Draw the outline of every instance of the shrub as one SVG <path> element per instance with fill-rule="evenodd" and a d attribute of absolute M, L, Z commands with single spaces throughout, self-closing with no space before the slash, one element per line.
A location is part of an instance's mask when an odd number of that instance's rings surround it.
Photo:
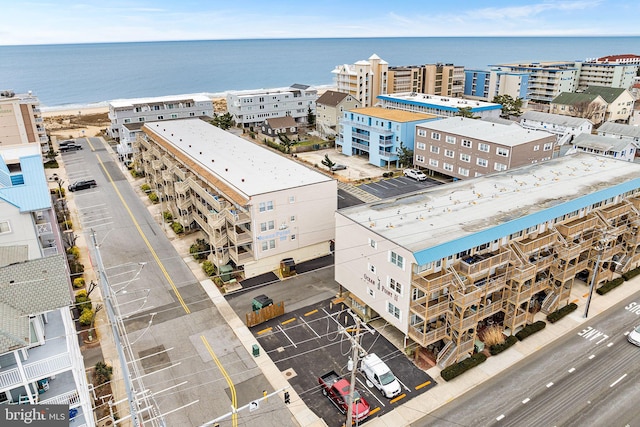
<path fill-rule="evenodd" d="M 625 280 L 629 280 L 635 277 L 640 274 L 640 267 L 634 269 L 624 273 L 622 276 L 624 279 Z"/>
<path fill-rule="evenodd" d="M 108 365 L 101 361 L 96 363 L 95 368 L 94 376 L 96 380 L 95 383 L 101 385 L 109 381 L 110 381 L 112 375 L 113 369 L 112 367 Z"/>
<path fill-rule="evenodd" d="M 571 303 L 551 313 L 547 316 L 547 320 L 551 323 L 554 323 L 567 315 L 572 312 L 576 310 L 578 306 L 574 303 Z"/>
<path fill-rule="evenodd" d="M 80 256 L 80 252 L 78 247 L 77 246 L 73 246 L 67 249 L 67 254 L 73 256 L 73 258 L 78 259 Z"/>
<path fill-rule="evenodd" d="M 485 344 L 489 347 L 496 345 L 501 344 L 505 341 L 505 336 L 502 327 L 494 324 L 483 331 L 483 340 Z"/>
<path fill-rule="evenodd" d="M 217 276 L 213 278 L 214 285 L 215 283 L 217 287 L 222 290 L 224 285 L 224 282 L 221 277 Z"/>
<path fill-rule="evenodd" d="M 515 334 L 518 340 L 522 341 L 529 336 L 545 328 L 547 324 L 543 321 L 538 321 L 531 324 L 527 325 L 521 329 L 518 333 Z"/>
<path fill-rule="evenodd" d="M 448 381 L 460 375 L 470 369 L 484 362 L 487 358 L 484 353 L 476 353 L 470 357 L 456 364 L 448 366 L 441 371 L 441 375 L 444 380 Z"/>
<path fill-rule="evenodd" d="M 143 175 L 141 174 L 139 174 L 135 169 L 131 169 L 130 172 L 133 178 L 137 178 L 138 177 Z"/>
<path fill-rule="evenodd" d="M 50 160 L 44 163 L 44 168 L 47 169 L 54 169 L 59 167 L 58 162 L 54 160 Z"/>
<path fill-rule="evenodd" d="M 502 352 L 518 342 L 518 338 L 515 337 L 517 336 L 509 335 L 502 343 L 491 345 L 489 349 L 491 355 L 496 355 Z"/>
<path fill-rule="evenodd" d="M 92 324 L 94 312 L 89 308 L 84 308 L 86 309 L 83 309 L 81 314 L 79 318 L 79 324 L 83 326 L 88 326 Z"/>
<path fill-rule="evenodd" d="M 623 283 L 625 279 L 622 276 L 611 281 L 607 282 L 597 289 L 596 291 L 599 295 L 603 295 L 607 293 L 615 288 L 619 286 Z"/>
<path fill-rule="evenodd" d="M 140 186 L 141 190 L 145 192 L 149 192 L 151 189 L 150 185 L 146 183 L 145 183 Z"/>
<path fill-rule="evenodd" d="M 83 312 L 87 309 L 91 310 L 92 306 L 91 300 L 90 299 L 86 292 L 87 291 L 80 291 L 77 295 L 76 293 L 75 302 L 77 307 L 79 311 Z"/>
<path fill-rule="evenodd" d="M 51 189 L 50 190 L 50 194 L 55 195 L 59 195 L 59 197 L 65 197 L 65 189 L 63 188 L 53 188 Z"/>
<path fill-rule="evenodd" d="M 85 286 L 85 279 L 81 277 L 80 277 L 73 279 L 73 287 L 76 288 L 81 288 Z"/>
<path fill-rule="evenodd" d="M 179 234 L 184 232 L 184 228 L 181 224 L 177 222 L 173 222 L 171 225 L 171 226 L 173 230 L 176 234 Z"/>
<path fill-rule="evenodd" d="M 74 258 L 68 261 L 68 262 L 70 269 L 71 275 L 76 275 L 80 274 L 84 272 L 84 265 L 81 263 L 77 261 L 78 260 Z"/>
<path fill-rule="evenodd" d="M 208 242 L 203 239 L 197 239 L 190 247 L 189 251 L 195 260 L 201 260 L 206 259 L 208 253 L 210 252 L 211 248 Z"/>
<path fill-rule="evenodd" d="M 166 211 L 163 212 L 163 217 L 165 221 L 169 222 L 172 221 L 173 217 L 171 213 L 172 212 Z"/>
<path fill-rule="evenodd" d="M 159 199 L 158 195 L 154 192 L 152 192 L 148 194 L 148 198 L 150 199 L 152 203 L 158 203 Z"/>
<path fill-rule="evenodd" d="M 61 229 L 68 230 L 72 230 L 73 228 L 73 224 L 71 220 L 67 220 L 60 223 L 60 225 Z"/>
<path fill-rule="evenodd" d="M 208 275 L 206 276 L 213 276 L 216 274 L 216 270 L 217 270 L 214 264 L 210 261 L 207 260 L 202 263 L 202 267 L 203 271 Z"/>

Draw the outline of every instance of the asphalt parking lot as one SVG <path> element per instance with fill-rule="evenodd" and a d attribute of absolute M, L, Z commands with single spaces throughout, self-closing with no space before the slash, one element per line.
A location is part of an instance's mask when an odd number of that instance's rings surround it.
<path fill-rule="evenodd" d="M 354 332 L 354 320 L 343 304 L 333 304 L 332 298 L 292 311 L 288 311 L 282 316 L 251 328 L 261 347 L 275 363 L 308 407 L 324 420 L 331 427 L 341 426 L 346 418 L 322 393 L 318 383 L 318 377 L 332 370 L 336 371 L 339 375 L 350 375 L 347 367 L 352 344 L 345 334 Z M 369 353 L 376 353 L 392 370 L 400 382 L 403 390 L 401 395 L 391 400 L 385 398 L 375 387 L 369 388 L 363 374 L 357 373 L 356 388 L 369 403 L 371 410 L 370 418 L 380 415 L 392 410 L 397 406 L 435 386 L 435 382 L 424 372 L 420 370 L 399 350 L 390 343 L 376 330 L 362 332 L 361 346 Z"/>
<path fill-rule="evenodd" d="M 429 178 L 424 181 L 419 181 L 403 176 L 391 178 L 360 185 L 359 188 L 373 195 L 381 198 L 381 199 L 398 196 L 442 184 L 442 182 Z"/>

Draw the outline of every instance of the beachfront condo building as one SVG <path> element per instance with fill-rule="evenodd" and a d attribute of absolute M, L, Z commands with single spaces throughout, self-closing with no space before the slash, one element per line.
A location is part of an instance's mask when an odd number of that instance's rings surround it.
<path fill-rule="evenodd" d="M 492 101 L 496 96 L 503 95 L 508 95 L 515 99 L 519 98 L 523 100 L 523 105 L 527 104 L 528 96 L 529 73 L 503 71 L 496 68 L 492 70 L 466 70 L 463 93 L 465 98 L 475 100 Z"/>
<path fill-rule="evenodd" d="M 455 182 L 380 201 L 339 210 L 336 214 L 335 279 L 346 291 L 343 295 L 345 302 L 364 319 L 381 318 L 404 335 L 404 349 L 415 352 L 417 358 L 445 367 L 467 357 L 479 343 L 484 328 L 495 324 L 508 335 L 575 300 L 582 304 L 592 278 L 595 288 L 640 264 L 640 164 L 580 153 L 472 179 Z"/>
<path fill-rule="evenodd" d="M 0 403 L 17 405 L 26 403 L 47 405 L 58 404 L 70 405 L 69 416 L 73 415 L 74 425 L 87 426 L 95 425 L 83 359 L 81 355 L 74 323 L 71 314 L 73 295 L 63 241 L 53 207 L 39 146 L 32 144 L 3 148 L 0 152 L 0 223 L 0 304 L 3 308 L 0 312 L 0 386 Z M 52 188 L 59 188 L 52 182 Z"/>
<path fill-rule="evenodd" d="M 639 64 L 623 63 L 586 62 L 575 62 L 578 69 L 578 75 L 577 90 L 583 90 L 589 87 L 595 86 L 613 88 L 629 89 L 633 84 L 639 68 Z"/>
<path fill-rule="evenodd" d="M 39 99 L 30 92 L 23 94 L 17 94 L 9 90 L 0 91 L 0 146 L 5 147 L 13 145 L 28 144 L 33 144 L 37 145 L 42 153 L 49 151 L 49 142 L 40 108 L 40 104 Z"/>
<path fill-rule="evenodd" d="M 352 95 L 345 93 L 331 90 L 327 90 L 316 100 L 316 130 L 325 136 L 335 136 L 340 133 L 339 126 L 340 120 L 344 112 L 361 107 L 360 102 Z"/>
<path fill-rule="evenodd" d="M 147 123 L 137 140 L 133 164 L 145 177 L 162 204 L 162 211 L 170 212 L 174 221 L 182 225 L 185 229 L 200 230 L 211 247 L 208 258 L 216 267 L 218 272 L 232 271 L 234 279 L 248 278 L 277 270 L 283 258 L 292 258 L 297 262 L 328 255 L 335 230 L 333 214 L 337 207 L 337 185 L 335 180 L 286 157 L 197 119 L 184 119 L 174 121 Z"/>
<path fill-rule="evenodd" d="M 354 96 L 360 103 L 362 107 L 368 107 L 375 106 L 379 95 L 388 93 L 388 63 L 375 54 L 373 54 L 366 60 L 360 60 L 353 64 L 345 64 L 336 66 L 333 71 L 336 90 Z"/>
<path fill-rule="evenodd" d="M 317 89 L 307 85 L 299 84 L 294 84 L 286 88 L 266 89 L 228 92 L 226 99 L 228 111 L 232 116 L 236 125 L 243 128 L 259 127 L 267 119 L 289 116 L 293 117 L 299 126 L 307 123 L 310 114 L 315 116 L 316 110 L 315 103 L 318 97 Z"/>
<path fill-rule="evenodd" d="M 586 63 L 587 62 L 595 63 L 616 64 L 625 64 L 640 65 L 640 56 L 633 54 L 620 54 L 618 55 L 613 55 L 603 56 L 598 58 L 592 59 L 587 59 Z"/>
<path fill-rule="evenodd" d="M 475 177 L 552 159 L 557 137 L 551 133 L 524 129 L 516 124 L 503 124 L 460 117 L 455 117 L 418 124 L 416 128 L 414 155 L 414 165 L 427 169 L 430 174 L 444 175 L 455 180 Z"/>
<path fill-rule="evenodd" d="M 111 122 L 108 132 L 109 136 L 119 141 L 117 148 L 118 153 L 122 159 L 131 157 L 131 143 L 139 130 L 134 127 L 124 130 L 122 125 L 131 125 L 137 123 L 145 123 L 151 121 L 171 120 L 194 117 L 214 117 L 213 101 L 210 97 L 203 94 L 194 95 L 176 95 L 157 97 L 113 100 L 109 104 L 109 111 L 108 116 Z"/>
<path fill-rule="evenodd" d="M 461 109 L 467 109 L 474 117 L 481 118 L 499 118 L 501 113 L 502 108 L 500 104 L 475 100 L 471 100 L 410 92 L 408 93 L 398 93 L 378 96 L 378 106 L 381 108 L 434 115 L 440 117 L 451 117 L 459 115 Z"/>
<path fill-rule="evenodd" d="M 381 167 L 400 167 L 400 156 L 402 148 L 414 150 L 414 139 L 416 124 L 431 120 L 437 120 L 436 116 L 427 114 L 373 107 L 364 107 L 344 112 L 340 123 L 341 133 L 336 140 L 336 146 L 341 148 L 342 153 L 348 156 L 359 156 L 367 158 L 369 163 Z"/>
<path fill-rule="evenodd" d="M 519 117 L 519 123 L 524 129 L 537 130 L 548 132 L 558 136 L 557 145 L 563 145 L 571 140 L 576 136 L 583 133 L 590 134 L 593 128 L 593 124 L 590 120 L 583 118 L 579 118 L 562 115 L 546 113 L 534 111 L 526 111 Z"/>
<path fill-rule="evenodd" d="M 415 66 L 388 66 L 388 93 L 393 93 L 412 92 L 437 95 L 457 98 L 462 97 L 464 92 L 465 72 L 463 66 L 457 66 L 453 64 L 446 64 L 439 63 L 435 64 L 427 64 Z"/>

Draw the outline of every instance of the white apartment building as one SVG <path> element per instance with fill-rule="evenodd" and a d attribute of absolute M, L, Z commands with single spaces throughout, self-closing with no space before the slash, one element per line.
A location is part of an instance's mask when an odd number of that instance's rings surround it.
<path fill-rule="evenodd" d="M 228 92 L 226 99 L 228 111 L 232 116 L 237 126 L 245 128 L 257 126 L 267 119 L 288 116 L 293 117 L 298 124 L 306 124 L 309 113 L 315 114 L 316 110 L 315 102 L 318 97 L 317 89 L 307 85 L 294 84 L 287 88 L 266 89 Z"/>
<path fill-rule="evenodd" d="M 330 254 L 330 244 L 335 232 L 333 215 L 337 207 L 337 185 L 335 180 L 279 154 L 197 119 L 185 119 L 165 122 L 147 123 L 136 143 L 134 164 L 144 172 L 149 183 L 162 199 L 163 209 L 171 212 L 174 219 L 187 228 L 201 228 L 212 248 L 208 258 L 220 270 L 230 268 L 247 278 L 276 270 L 283 258 L 292 258 L 298 262 Z"/>
<path fill-rule="evenodd" d="M 640 126 L 636 126 L 618 123 L 607 121 L 600 126 L 597 131 L 597 135 L 611 137 L 621 139 L 625 139 L 633 142 L 640 147 Z"/>
<path fill-rule="evenodd" d="M 26 94 L 16 94 L 12 91 L 6 90 L 0 92 L 0 146 L 5 147 L 12 145 L 25 144 L 35 144 L 39 146 L 42 153 L 46 153 L 49 149 L 48 139 L 41 112 L 39 99 L 30 92 Z"/>
<path fill-rule="evenodd" d="M 540 130 L 552 133 L 558 136 L 557 145 L 561 145 L 572 140 L 576 136 L 583 133 L 587 134 L 591 134 L 593 127 L 593 123 L 589 120 L 584 118 L 580 118 L 563 115 L 546 113 L 533 111 L 526 111 L 520 118 L 519 125 L 526 129 L 535 130 Z"/>
<path fill-rule="evenodd" d="M 583 90 L 590 86 L 595 86 L 628 89 L 633 85 L 639 66 L 636 64 L 610 63 L 576 62 L 576 66 L 578 69 L 578 81 L 577 90 Z"/>
<path fill-rule="evenodd" d="M 592 278 L 596 287 L 614 277 L 614 269 L 619 273 L 635 268 L 640 261 L 638 226 L 640 219 L 640 164 L 580 153 L 490 175 L 430 188 L 401 196 L 339 210 L 336 215 L 335 280 L 346 289 L 344 301 L 365 319 L 381 318 L 405 336 L 404 347 L 416 351 L 439 366 L 447 366 L 471 355 L 478 340 L 478 329 L 489 324 L 499 324 L 508 335 L 517 332 L 519 328 L 540 318 L 537 313 L 547 314 L 569 303 L 576 276 Z"/>
<path fill-rule="evenodd" d="M 499 118 L 503 107 L 500 104 L 488 102 L 417 93 L 412 92 L 383 95 L 379 96 L 376 106 L 388 109 L 435 115 L 439 117 L 453 117 L 459 114 L 461 108 L 470 108 L 470 112 L 476 117 L 481 118 Z"/>
<path fill-rule="evenodd" d="M 122 125 L 126 124 L 139 123 L 203 116 L 210 117 L 214 116 L 213 100 L 204 94 L 193 94 L 191 95 L 172 95 L 168 96 L 128 99 L 114 100 L 109 103 L 109 118 L 112 124 L 108 130 L 109 136 L 120 141 L 123 134 Z M 127 155 L 126 146 L 118 146 L 118 152 L 122 155 Z"/>
<path fill-rule="evenodd" d="M 366 60 L 360 60 L 353 64 L 345 64 L 336 66 L 332 72 L 334 75 L 334 80 L 337 91 L 347 93 L 355 97 L 360 103 L 361 107 L 370 107 L 376 104 L 378 96 L 384 94 L 388 93 L 388 72 L 389 64 L 374 53 Z"/>
<path fill-rule="evenodd" d="M 621 139 L 589 134 L 580 134 L 571 142 L 571 149 L 565 152 L 567 156 L 579 152 L 584 152 L 613 158 L 619 160 L 630 162 L 634 161 L 637 148 L 637 144 L 627 139 Z"/>

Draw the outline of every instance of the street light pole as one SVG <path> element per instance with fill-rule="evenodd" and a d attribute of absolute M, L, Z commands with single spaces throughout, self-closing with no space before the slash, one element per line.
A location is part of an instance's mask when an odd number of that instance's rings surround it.
<path fill-rule="evenodd" d="M 596 276 L 598 275 L 598 270 L 601 257 L 603 249 L 602 247 L 597 247 L 598 254 L 592 275 L 590 284 L 589 293 L 587 300 L 583 317 L 587 319 L 591 300 L 594 288 Z"/>

